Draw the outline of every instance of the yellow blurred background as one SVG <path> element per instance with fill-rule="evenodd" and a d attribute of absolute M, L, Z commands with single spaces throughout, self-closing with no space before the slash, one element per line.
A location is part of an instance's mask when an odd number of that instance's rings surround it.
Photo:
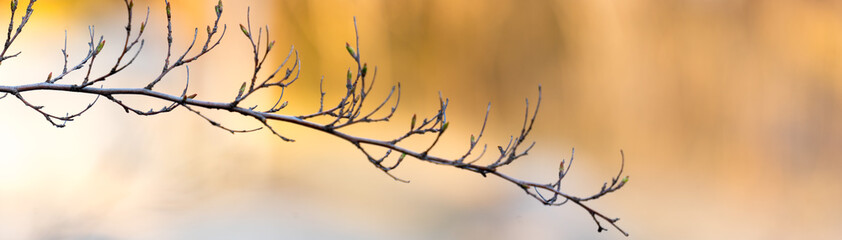
<path fill-rule="evenodd" d="M 554 1 L 280 1 L 225 1 L 223 22 L 231 28 L 219 48 L 190 66 L 191 87 L 201 100 L 230 101 L 251 72 L 251 48 L 236 26 L 244 22 L 250 5 L 253 27 L 268 25 L 277 50 L 268 63 L 276 67 L 292 44 L 302 54 L 302 78 L 286 93 L 291 106 L 283 114 L 299 115 L 317 110 L 319 78 L 324 75 L 329 102 L 337 100 L 346 69 L 352 65 L 343 44 L 354 40 L 353 16 L 357 15 L 363 60 L 378 66 L 378 97 L 384 97 L 388 86 L 400 82 L 404 90 L 397 115 L 391 123 L 350 129 L 354 134 L 385 138 L 401 133 L 413 113 L 430 114 L 437 109 L 437 91 L 451 99 L 451 129 L 434 154 L 457 156 L 465 149 L 470 135 L 478 131 L 487 102 L 493 103 L 486 140 L 492 149 L 519 131 L 525 97 L 535 102 L 537 85 L 543 85 L 544 100 L 532 139 L 538 143 L 528 157 L 502 171 L 534 181 L 551 181 L 558 162 L 576 148 L 576 162 L 566 184 L 568 192 L 584 195 L 592 193 L 617 172 L 620 148 L 625 150 L 630 183 L 623 189 L 590 204 L 609 216 L 623 219 L 618 223 L 636 239 L 830 239 L 839 234 L 842 212 L 838 175 L 842 153 L 842 13 L 842 5 L 835 1 L 634 0 Z M 0 239 L 624 239 L 615 229 L 600 234 L 586 212 L 574 206 L 544 207 L 517 188 L 500 180 L 412 160 L 393 173 L 413 183 L 396 183 L 369 164 L 350 144 L 300 127 L 278 123 L 281 133 L 298 141 L 286 144 L 267 132 L 232 135 L 213 127 L 184 109 L 150 118 L 130 115 L 105 100 L 63 129 L 55 128 L 11 97 L 0 101 Z M 35 15 L 12 49 L 24 54 L 0 65 L 0 85 L 41 82 L 49 72 L 59 72 L 65 29 L 72 63 L 85 53 L 89 24 L 108 41 L 96 72 L 105 72 L 107 59 L 114 59 L 124 38 L 125 13 L 122 1 L 38 1 Z M 142 87 L 160 71 L 166 49 L 163 1 L 136 1 L 135 24 L 143 17 L 143 5 L 151 8 L 145 48 L 135 65 L 105 84 L 111 87 Z M 212 21 L 214 1 L 172 1 L 175 52 L 184 51 L 196 26 L 200 32 Z M 56 113 L 78 110 L 94 97 L 62 93 L 34 93 L 26 95 Z M 215 112 L 209 114 L 233 128 L 253 128 L 257 123 L 236 115 Z M 185 81 L 185 69 L 174 71 L 158 89 L 178 94 Z M 165 104 L 140 98 L 124 98 L 144 109 Z M 274 93 L 260 96 L 247 104 L 272 104 Z M 0 19 L 9 19 L 7 8 L 0 11 Z"/>

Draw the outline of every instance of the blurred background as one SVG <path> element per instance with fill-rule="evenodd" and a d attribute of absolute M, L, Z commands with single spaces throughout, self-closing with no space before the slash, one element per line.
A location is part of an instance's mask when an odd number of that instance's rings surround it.
<path fill-rule="evenodd" d="M 251 24 L 270 27 L 276 50 L 267 64 L 277 67 L 292 44 L 299 51 L 303 66 L 300 80 L 287 93 L 289 115 L 311 113 L 317 109 L 319 80 L 324 75 L 328 101 L 338 101 L 346 69 L 353 65 L 343 45 L 354 40 L 353 16 L 357 16 L 363 60 L 378 67 L 378 97 L 384 97 L 389 86 L 401 82 L 404 92 L 394 122 L 350 129 L 351 133 L 385 139 L 405 131 L 412 114 L 428 115 L 437 109 L 438 91 L 450 99 L 450 130 L 434 154 L 457 157 L 465 150 L 470 135 L 478 131 L 487 102 L 493 103 L 486 141 L 492 149 L 520 130 L 525 97 L 533 103 L 542 84 L 545 98 L 531 139 L 538 143 L 529 156 L 502 171 L 533 181 L 552 181 L 559 162 L 576 148 L 576 161 L 566 181 L 566 192 L 591 195 L 615 174 L 620 165 L 619 149 L 625 150 L 630 182 L 621 190 L 589 204 L 608 216 L 623 219 L 618 223 L 636 239 L 828 239 L 838 236 L 842 215 L 838 175 L 842 150 L 842 5 L 835 1 L 600 0 L 588 1 L 280 1 L 225 1 L 223 22 L 231 28 L 218 49 L 190 65 L 190 88 L 201 100 L 230 101 L 251 72 L 251 48 L 238 29 L 251 5 Z M 276 124 L 277 130 L 298 141 L 286 144 L 267 132 L 231 135 L 183 109 L 150 118 L 130 115 L 112 103 L 103 100 L 63 130 L 56 128 L 12 97 L 0 100 L 0 239 L 626 239 L 614 229 L 599 234 L 587 213 L 576 206 L 544 207 L 517 188 L 500 180 L 412 160 L 393 172 L 412 183 L 398 183 L 370 165 L 351 144 L 293 125 Z M 0 85 L 42 82 L 49 72 L 61 72 L 65 29 L 71 64 L 86 54 L 89 24 L 108 41 L 93 74 L 106 72 L 124 41 L 125 10 L 122 1 L 38 1 L 34 16 L 11 50 L 24 53 L 0 66 Z M 140 23 L 145 5 L 151 8 L 145 48 L 133 66 L 104 84 L 109 87 L 141 87 L 158 75 L 166 52 L 163 1 L 136 1 L 135 22 Z M 201 32 L 213 19 L 214 1 L 172 1 L 175 52 L 185 51 L 195 27 Z M 94 96 L 62 93 L 29 93 L 24 96 L 58 114 L 81 110 Z M 183 68 L 171 73 L 156 90 L 179 94 L 187 74 Z M 206 112 L 231 128 L 252 128 L 257 124 L 236 114 Z M 126 96 L 125 101 L 143 108 L 160 108 L 164 103 Z M 272 104 L 275 92 L 268 92 L 245 104 Z M 421 139 L 407 145 L 419 150 L 429 139 Z M 0 19 L 9 19 L 9 9 L 0 11 Z"/>

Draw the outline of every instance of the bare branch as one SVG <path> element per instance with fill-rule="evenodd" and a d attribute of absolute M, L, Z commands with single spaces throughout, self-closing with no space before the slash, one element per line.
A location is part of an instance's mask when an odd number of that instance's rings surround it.
<path fill-rule="evenodd" d="M 4 43 L 2 52 L 0 52 L 0 65 L 5 60 L 11 58 L 17 57 L 21 52 L 16 53 L 8 56 L 6 54 L 9 49 L 14 42 L 23 30 L 24 26 L 28 23 L 34 11 L 33 6 L 37 0 L 30 0 L 25 13 L 21 20 L 21 21 L 16 30 L 12 33 L 15 25 L 14 22 L 15 13 L 18 7 L 18 0 L 13 0 L 11 3 L 11 14 L 5 43 Z"/>
<path fill-rule="evenodd" d="M 126 35 L 117 58 L 109 62 L 110 70 L 104 73 L 93 72 L 93 64 L 106 45 L 103 35 L 96 42 L 94 28 L 90 26 L 90 37 L 87 54 L 75 65 L 69 66 L 66 31 L 64 47 L 61 51 L 64 62 L 61 72 L 54 77 L 52 72 L 46 73 L 47 79 L 35 83 L 12 86 L 0 85 L 1 100 L 8 95 L 15 96 L 20 102 L 42 116 L 53 126 L 63 127 L 92 108 L 100 97 L 104 97 L 130 113 L 142 116 L 156 115 L 173 111 L 181 106 L 218 128 L 233 134 L 256 132 L 264 128 L 283 141 L 295 141 L 283 135 L 273 125 L 277 123 L 285 123 L 318 131 L 346 141 L 355 146 L 369 161 L 372 165 L 396 181 L 408 182 L 392 174 L 408 156 L 427 163 L 449 166 L 486 176 L 494 176 L 514 184 L 529 196 L 548 206 L 560 206 L 571 202 L 585 210 L 594 220 L 600 232 L 607 229 L 602 225 L 606 222 L 628 237 L 629 235 L 616 224 L 619 219 L 608 217 L 585 203 L 621 189 L 628 181 L 628 176 L 623 177 L 625 157 L 621 150 L 621 166 L 618 173 L 595 194 L 585 197 L 579 197 L 562 191 L 561 183 L 572 167 L 573 152 L 569 162 L 562 160 L 559 165 L 558 178 L 549 183 L 531 182 L 507 175 L 500 169 L 527 155 L 536 142 L 525 144 L 537 118 L 543 94 L 540 85 L 534 110 L 530 108 L 529 99 L 525 101 L 524 119 L 519 133 L 510 137 L 505 147 L 498 145 L 499 155 L 489 164 L 477 164 L 485 155 L 488 144 L 483 144 L 483 151 L 473 160 L 467 161 L 483 138 L 491 109 L 490 102 L 477 135 L 471 135 L 466 152 L 455 159 L 431 154 L 451 125 L 447 118 L 448 99 L 439 94 L 439 109 L 421 120 L 414 113 L 408 130 L 388 140 L 373 139 L 349 134 L 342 131 L 344 127 L 390 121 L 397 109 L 401 96 L 401 84 L 394 85 L 384 99 L 368 105 L 377 75 L 377 67 L 373 65 L 373 72 L 369 72 L 368 64 L 362 61 L 357 23 L 354 17 L 355 44 L 346 43 L 346 50 L 354 61 L 354 66 L 349 67 L 345 79 L 345 95 L 331 107 L 325 109 L 324 76 L 320 81 L 319 109 L 315 112 L 300 114 L 279 114 L 289 103 L 283 100 L 287 89 L 300 78 L 301 64 L 299 54 L 292 45 L 284 60 L 269 74 L 262 73 L 266 59 L 270 57 L 275 42 L 270 39 L 269 28 L 263 27 L 259 27 L 255 38 L 248 9 L 245 25 L 239 25 L 250 46 L 254 63 L 250 78 L 244 79 L 236 97 L 230 101 L 208 101 L 196 99 L 197 94 L 187 94 L 190 83 L 190 69 L 188 64 L 199 59 L 219 45 L 227 29 L 226 24 L 217 38 L 219 22 L 223 12 L 222 1 L 214 6 L 215 18 L 212 25 L 207 25 L 207 36 L 201 50 L 194 51 L 198 38 L 198 28 L 194 28 L 194 35 L 187 48 L 171 63 L 173 53 L 172 4 L 165 0 L 167 27 L 167 51 L 161 73 L 141 88 L 94 87 L 93 84 L 106 85 L 108 80 L 134 63 L 144 45 L 143 35 L 149 16 L 150 9 L 138 30 L 134 32 L 133 16 L 134 4 L 132 0 L 124 0 L 127 11 Z M 65 92 L 96 95 L 95 99 L 76 114 L 55 115 L 44 111 L 44 107 L 31 102 L 22 94 L 42 91 Z M 207 110 L 223 110 L 257 120 L 264 127 L 242 130 L 231 129 L 201 112 Z M 13 22 L 18 1 L 12 0 L 12 14 L 0 58 L 0 63 L 19 54 L 5 55 L 31 17 L 35 0 L 31 0 L 19 25 Z M 173 70 L 184 65 L 187 75 L 184 88 L 178 95 L 153 90 L 154 86 L 161 81 Z M 261 90 L 281 90 L 276 102 L 267 110 L 257 110 L 258 106 L 240 107 L 240 103 Z M 136 96 L 162 100 L 168 103 L 159 109 L 141 110 L 120 100 L 124 96 Z M 429 144 L 418 148 L 401 146 L 404 140 L 429 133 L 437 135 Z M 89 67 L 79 84 L 57 83 L 69 74 L 86 66 Z M 383 108 L 395 97 L 392 108 Z M 131 58 L 125 61 L 130 51 L 135 51 Z"/>

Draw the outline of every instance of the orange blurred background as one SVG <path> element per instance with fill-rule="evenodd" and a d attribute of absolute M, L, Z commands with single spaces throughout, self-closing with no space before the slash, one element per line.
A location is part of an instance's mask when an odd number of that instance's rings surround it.
<path fill-rule="evenodd" d="M 613 218 L 636 239 L 832 239 L 842 218 L 839 157 L 842 153 L 842 51 L 842 5 L 833 1 L 702 1 L 698 0 L 570 1 L 226 1 L 223 22 L 231 28 L 218 49 L 190 65 L 190 92 L 198 93 L 201 100 L 230 101 L 251 72 L 251 48 L 238 29 L 250 5 L 253 26 L 269 25 L 277 49 L 268 64 L 277 66 L 293 43 L 303 59 L 302 78 L 287 93 L 290 116 L 317 110 L 319 78 L 324 75 L 328 101 L 336 101 L 344 84 L 342 77 L 352 62 L 343 45 L 354 40 L 353 16 L 357 16 L 363 60 L 378 66 L 378 97 L 384 97 L 388 86 L 400 82 L 404 90 L 399 110 L 392 123 L 351 129 L 354 134 L 388 139 L 404 130 L 412 114 L 428 115 L 437 109 L 437 91 L 451 99 L 449 118 L 453 125 L 435 154 L 457 157 L 467 146 L 469 135 L 478 131 L 487 102 L 493 103 L 486 141 L 492 149 L 520 129 L 525 98 L 535 101 L 539 83 L 544 88 L 544 100 L 532 139 L 538 142 L 531 155 L 502 171 L 530 180 L 550 182 L 559 161 L 576 148 L 576 162 L 566 182 L 567 191 L 585 196 L 595 191 L 619 169 L 619 149 L 625 150 L 630 183 L 623 189 L 590 204 Z M 370 165 L 351 144 L 297 126 L 277 124 L 281 133 L 298 141 L 286 144 L 267 132 L 232 135 L 213 127 L 184 109 L 150 118 L 126 114 L 116 105 L 104 100 L 64 129 L 55 128 L 14 98 L 0 99 L 0 239 L 600 239 L 625 239 L 615 229 L 601 234 L 585 211 L 574 206 L 544 207 L 517 188 L 500 180 L 412 160 L 393 172 L 413 183 L 397 183 Z M 124 37 L 125 11 L 121 1 L 38 1 L 35 15 L 12 49 L 24 54 L 0 65 L 0 85 L 11 85 L 40 82 L 50 72 L 60 72 L 65 29 L 72 63 L 85 54 L 89 24 L 108 41 L 95 73 L 107 71 L 107 59 L 116 57 Z M 166 49 L 163 1 L 136 1 L 135 23 L 140 22 L 146 4 L 152 9 L 144 49 L 135 65 L 105 83 L 111 87 L 142 87 L 160 71 Z M 213 18 L 213 1 L 172 1 L 175 52 L 184 51 L 196 26 L 201 34 Z M 54 114 L 80 109 L 94 97 L 56 92 L 27 94 Z M 236 115 L 211 111 L 210 115 L 233 128 L 254 128 L 257 123 Z M 177 94 L 184 85 L 184 68 L 173 72 L 157 89 Z M 165 103 L 127 96 L 126 101 L 147 108 L 159 108 Z M 273 94 L 265 94 L 246 104 L 272 104 Z M 0 11 L 0 19 L 8 19 L 8 9 Z"/>

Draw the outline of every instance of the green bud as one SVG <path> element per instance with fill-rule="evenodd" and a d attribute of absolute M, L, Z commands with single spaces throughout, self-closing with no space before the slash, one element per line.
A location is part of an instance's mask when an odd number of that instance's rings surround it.
<path fill-rule="evenodd" d="M 206 29 L 208 34 L 210 35 L 212 32 L 212 30 L 210 26 L 206 26 L 208 27 Z"/>
<path fill-rule="evenodd" d="M 240 88 L 239 90 L 238 97 L 238 99 L 241 95 L 242 96 L 245 91 L 246 87 L 246 82 L 243 82 L 243 83 Z"/>
<path fill-rule="evenodd" d="M 171 18 L 171 10 L 170 3 L 168 2 L 166 2 L 166 9 L 167 17 L 170 18 Z"/>
<path fill-rule="evenodd" d="M 445 122 L 442 127 L 441 130 L 441 132 L 447 131 L 445 130 L 448 128 L 449 124 L 449 122 Z"/>
<path fill-rule="evenodd" d="M 270 42 L 267 46 L 267 51 L 271 51 L 271 50 L 273 47 L 275 43 L 275 41 Z"/>
<path fill-rule="evenodd" d="M 240 24 L 241 31 L 248 37 L 251 38 L 250 34 L 244 25 Z"/>
<path fill-rule="evenodd" d="M 624 184 L 628 182 L 629 178 L 627 175 L 626 178 L 625 176 L 622 180 L 622 184 L 623 182 Z"/>
<path fill-rule="evenodd" d="M 129 9 L 133 8 L 133 4 L 134 6 L 133 1 L 129 1 L 128 9 L 129 7 Z"/>
<path fill-rule="evenodd" d="M 475 143 L 475 139 L 474 135 L 471 135 L 471 140 L 470 138 L 471 144 L 473 144 Z"/>
<path fill-rule="evenodd" d="M 564 161 L 561 161 L 560 165 L 559 166 L 559 172 L 564 172 Z"/>
<path fill-rule="evenodd" d="M 11 9 L 12 11 L 16 10 L 18 5 L 18 1 L 17 0 L 13 0 L 12 2 L 11 0 Z"/>
<path fill-rule="evenodd" d="M 364 63 L 363 68 L 362 66 L 361 73 L 362 77 L 365 77 L 367 72 L 367 63 Z"/>
<path fill-rule="evenodd" d="M 346 49 L 352 57 L 356 59 L 357 57 L 357 56 L 354 50 L 350 45 L 350 44 L 346 42 Z"/>
<path fill-rule="evenodd" d="M 105 41 L 106 40 L 102 40 L 97 46 L 95 50 L 95 54 L 96 54 L 100 53 L 103 47 L 104 47 Z"/>
<path fill-rule="evenodd" d="M 218 10 L 217 14 L 221 14 L 223 10 L 223 5 L 221 0 L 219 0 L 218 3 L 217 8 L 217 12 Z"/>
<path fill-rule="evenodd" d="M 346 82 L 346 87 L 347 89 L 351 89 L 353 88 L 352 81 L 352 74 L 350 70 L 350 68 L 347 73 Z"/>
<path fill-rule="evenodd" d="M 411 120 L 411 130 L 414 130 L 415 128 L 417 118 L 416 114 L 414 114 Z"/>
<path fill-rule="evenodd" d="M 146 22 L 143 22 L 141 25 L 140 30 L 141 34 L 145 29 L 146 25 Z"/>

